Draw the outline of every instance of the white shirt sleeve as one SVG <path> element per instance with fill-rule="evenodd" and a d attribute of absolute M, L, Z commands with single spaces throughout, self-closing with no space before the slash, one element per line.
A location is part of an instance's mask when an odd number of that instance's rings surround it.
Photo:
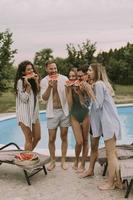
<path fill-rule="evenodd" d="M 40 84 L 41 88 L 41 93 L 40 91 L 41 95 L 41 100 L 43 100 L 44 101 L 42 97 L 44 93 L 48 87 L 48 79 L 45 77 L 46 78 L 42 79 Z"/>

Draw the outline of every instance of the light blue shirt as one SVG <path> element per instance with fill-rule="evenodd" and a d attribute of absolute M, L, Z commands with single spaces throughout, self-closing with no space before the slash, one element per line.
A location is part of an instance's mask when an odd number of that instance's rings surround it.
<path fill-rule="evenodd" d="M 93 135 L 93 137 L 98 137 L 102 135 L 103 135 L 105 141 L 106 140 L 111 139 L 115 134 L 116 139 L 121 139 L 121 125 L 120 123 L 118 114 L 117 109 L 113 100 L 113 99 L 109 93 L 108 89 L 103 81 L 97 81 L 95 84 L 94 88 L 94 92 L 96 97 L 96 100 L 95 101 L 91 100 L 90 113 L 90 119 Z"/>

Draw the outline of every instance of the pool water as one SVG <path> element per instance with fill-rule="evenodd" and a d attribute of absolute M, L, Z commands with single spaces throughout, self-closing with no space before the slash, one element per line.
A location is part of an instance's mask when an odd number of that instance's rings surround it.
<path fill-rule="evenodd" d="M 132 144 L 133 142 L 133 106 L 124 106 L 116 108 L 118 109 L 118 112 L 122 128 L 122 139 L 118 141 L 117 140 L 117 144 Z M 104 143 L 102 139 L 101 139 L 100 143 L 101 145 L 102 147 Z"/>
<path fill-rule="evenodd" d="M 16 118 L 13 118 L 1 121 L 0 122 L 0 144 L 6 144 L 10 142 L 14 142 L 18 144 L 19 146 L 23 147 L 24 143 L 24 138 L 20 128 L 17 124 Z M 118 107 L 118 111 L 120 118 L 120 119 L 122 126 L 122 140 L 119 141 L 118 144 L 129 144 L 133 143 L 133 106 L 127 106 L 123 107 Z M 45 113 L 41 113 L 40 115 L 41 127 L 41 141 L 39 142 L 37 147 L 43 149 L 48 149 L 48 133 L 46 123 L 46 115 Z M 74 149 L 75 141 L 71 127 L 69 128 L 68 137 L 68 149 Z M 57 133 L 56 145 L 56 149 L 60 149 L 61 143 L 60 138 L 60 134 L 59 129 Z M 103 142 L 101 138 L 100 145 L 101 146 L 103 146 Z"/>

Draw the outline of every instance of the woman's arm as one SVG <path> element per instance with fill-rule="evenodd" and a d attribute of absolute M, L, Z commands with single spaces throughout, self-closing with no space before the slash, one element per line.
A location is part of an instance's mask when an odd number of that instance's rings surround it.
<path fill-rule="evenodd" d="M 25 85 L 26 89 L 24 91 L 23 84 L 22 80 L 19 80 L 17 84 L 17 94 L 20 98 L 22 102 L 27 103 L 27 102 L 29 99 L 29 95 L 31 88 L 30 82 L 28 85 L 28 82 L 27 84 L 25 80 Z"/>
<path fill-rule="evenodd" d="M 96 100 L 96 97 L 92 88 L 92 85 L 91 85 L 86 82 L 83 83 L 84 89 L 89 97 L 94 101 Z"/>
<path fill-rule="evenodd" d="M 102 108 L 104 99 L 104 85 L 102 84 L 105 84 L 101 81 L 98 81 L 96 82 L 94 88 L 95 86 L 95 93 L 96 97 L 94 101 L 94 103 L 96 107 L 96 109 Z"/>
<path fill-rule="evenodd" d="M 67 101 L 68 102 L 69 110 L 71 110 L 73 103 L 72 93 L 72 89 L 69 85 L 67 88 L 67 85 L 65 89 Z"/>

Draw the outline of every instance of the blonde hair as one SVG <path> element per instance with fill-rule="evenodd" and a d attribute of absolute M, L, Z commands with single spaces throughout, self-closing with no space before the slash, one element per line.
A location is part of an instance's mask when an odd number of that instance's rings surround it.
<path fill-rule="evenodd" d="M 111 84 L 110 83 L 109 79 L 107 75 L 105 67 L 101 64 L 99 63 L 94 63 L 90 64 L 90 65 L 94 71 L 95 75 L 95 81 L 99 81 L 99 80 L 103 81 L 108 89 L 109 92 L 111 96 L 115 96 L 115 93 L 113 89 Z"/>

